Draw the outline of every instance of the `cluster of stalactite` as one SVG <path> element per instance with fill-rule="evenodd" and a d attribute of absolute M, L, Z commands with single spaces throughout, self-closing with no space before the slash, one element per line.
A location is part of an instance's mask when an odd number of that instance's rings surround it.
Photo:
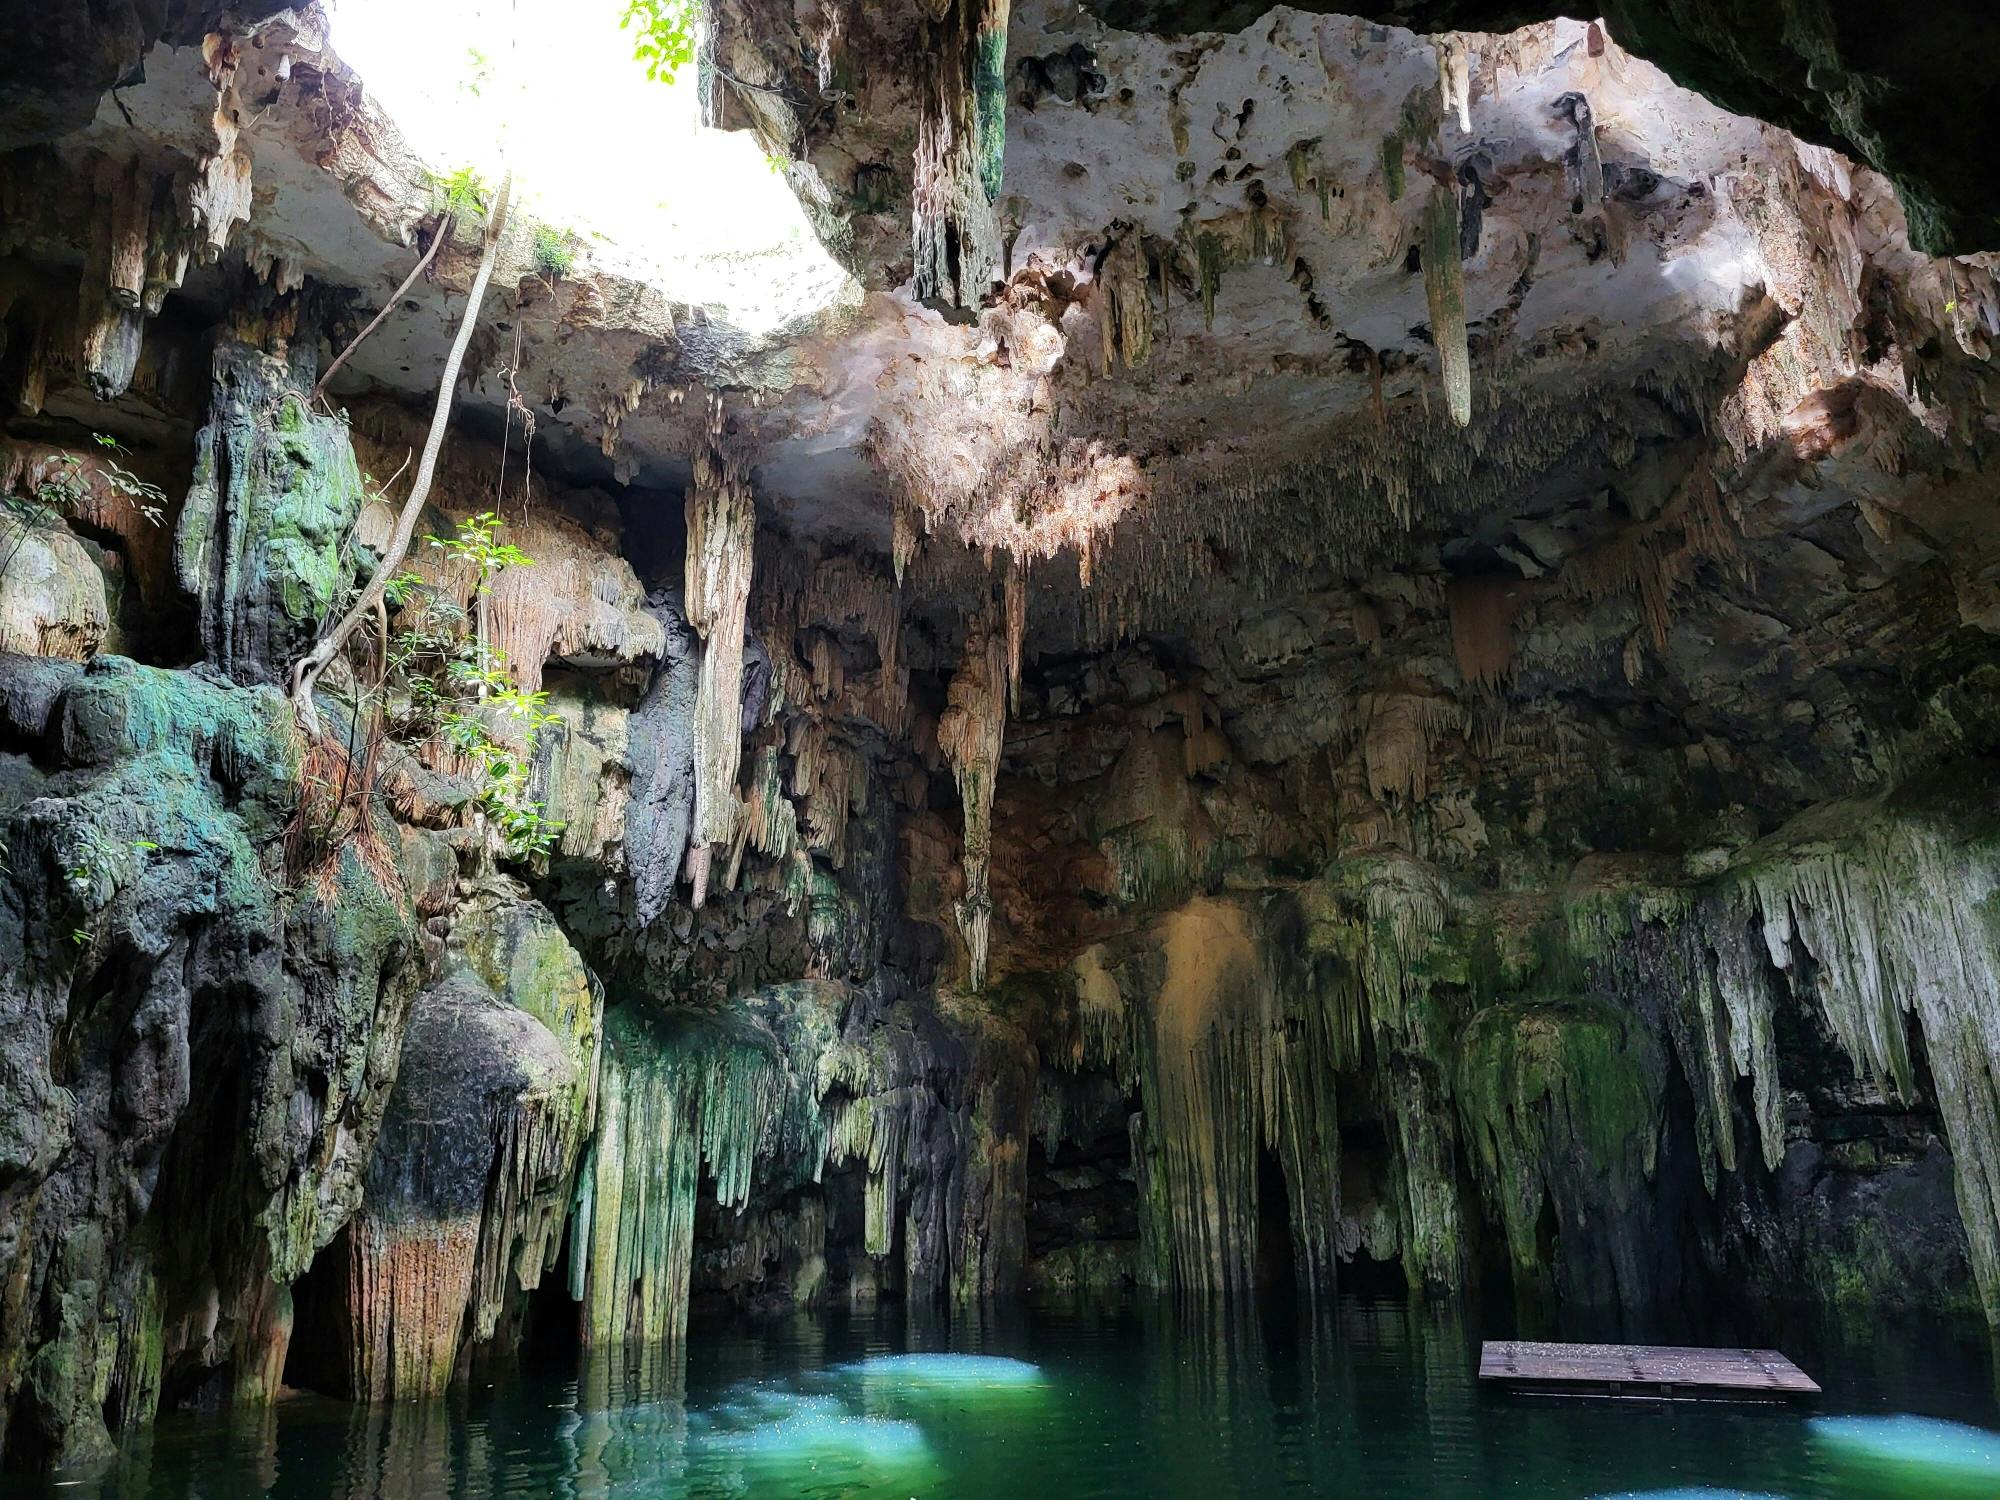
<path fill-rule="evenodd" d="M 916 297 L 974 310 L 1000 276 L 1003 245 L 996 206 L 1001 192 L 1005 142 L 1006 54 L 1010 0 L 926 0 L 920 45 L 912 61 L 918 75 L 919 111 L 914 169 L 913 229 Z"/>
<path fill-rule="evenodd" d="M 628 1005 L 610 1012 L 602 1057 L 597 1132 L 579 1185 L 571 1233 L 571 1292 L 580 1302 L 586 1344 L 673 1347 L 685 1330 L 697 1194 L 704 1172 L 713 1180 L 715 1200 L 723 1209 L 741 1209 L 756 1178 L 813 1177 L 826 1153 L 826 1131 L 817 1103 L 812 1063 L 827 1044 L 780 1047 L 770 1033 L 695 1016 L 652 1017 Z M 830 1029 L 837 1017 L 808 1004 L 798 1014 Z"/>
<path fill-rule="evenodd" d="M 1282 1169 L 1294 1273 L 1306 1288 L 1325 1292 L 1335 1285 L 1338 1261 L 1361 1249 L 1401 1256 L 1413 1284 L 1448 1287 L 1459 1281 L 1461 1243 L 1448 1059 L 1452 1041 L 1429 1004 L 1426 958 L 1445 919 L 1443 896 L 1414 861 L 1361 863 L 1309 888 L 1309 897 L 1289 919 L 1256 914 L 1234 901 L 1199 896 L 1165 916 L 1137 953 L 1087 949 L 1073 968 L 1075 1008 L 1068 1067 L 1106 1071 L 1141 1101 L 1133 1127 L 1141 1206 L 1140 1276 L 1192 1290 L 1236 1295 L 1253 1289 L 1266 1222 L 1258 1162 L 1267 1153 Z M 1342 1075 L 1352 1075 L 1393 1126 L 1394 1226 L 1385 1232 L 1364 1227 L 1342 1204 L 1338 1092 Z"/>
<path fill-rule="evenodd" d="M 1813 1000 L 1854 1068 L 1895 1099 L 1920 1097 L 1910 1046 L 1913 1021 L 1922 1038 L 1932 1094 L 1952 1149 L 1959 1203 L 1981 1296 L 1991 1319 L 2000 1323 L 2000 1042 L 2000 946 L 1988 914 L 2000 881 L 1990 814 L 1949 797 L 1941 804 L 1898 806 L 1895 800 L 1836 804 L 1809 814 L 1768 844 L 1754 848 L 1733 884 L 1737 921 L 1707 932 L 1723 993 L 1748 988 L 1732 977 L 1760 971 L 1765 958 L 1799 997 Z M 1767 1061 L 1771 1000 L 1768 990 L 1743 996 L 1731 1011 L 1758 1007 L 1748 1026 L 1750 1073 Z M 1776 1087 L 1757 1078 L 1767 1114 L 1760 1122 L 1767 1133 L 1778 1129 Z M 1761 942 L 1763 953 L 1732 951 L 1732 945 Z"/>
<path fill-rule="evenodd" d="M 1384 425 L 1371 411 L 1339 417 L 1314 435 L 1311 456 L 1261 462 L 1235 457 L 1215 468 L 1191 453 L 1169 468 L 1126 471 L 1101 455 L 1026 448 L 1044 459 L 1025 524 L 1015 512 L 1022 493 L 1001 461 L 973 472 L 926 439 L 936 430 L 919 417 L 950 420 L 946 411 L 916 406 L 875 432 L 876 450 L 907 493 L 924 497 L 928 524 L 1025 559 L 1074 550 L 1085 586 L 1037 597 L 1037 634 L 1084 650 L 1198 619 L 1220 562 L 1246 590 L 1279 591 L 1303 571 L 1381 554 L 1414 529 L 1458 529 L 1568 462 L 1631 464 L 1639 450 L 1633 434 L 1657 427 L 1661 410 L 1696 433 L 1728 373 L 1725 359 L 1703 350 L 1679 350 L 1578 389 L 1573 380 L 1520 375 L 1510 385 L 1507 402 L 1480 411 L 1471 429 L 1461 429 L 1446 410 L 1399 402 Z M 929 595 L 976 590 L 983 572 L 977 553 L 933 546 L 912 555 L 914 589 Z M 1274 533 L 1295 539 L 1287 550 L 1259 544 Z M 1136 508 L 1147 517 L 1144 528 L 1116 524 Z M 1660 531 L 1668 550 L 1681 533 Z"/>
<path fill-rule="evenodd" d="M 806 981 L 750 995 L 727 1016 L 648 1012 L 641 1004 L 615 1008 L 608 1019 L 595 1138 L 579 1182 L 571 1228 L 571 1291 L 582 1303 L 584 1337 L 590 1345 L 674 1349 L 684 1336 L 694 1263 L 696 1213 L 708 1201 L 723 1218 L 731 1245 L 768 1241 L 799 1267 L 823 1267 L 830 1224 L 817 1188 L 826 1173 L 858 1168 L 863 1182 L 862 1254 L 880 1263 L 901 1250 L 903 1283 L 914 1296 L 977 1296 L 1004 1288 L 1020 1266 L 1021 1140 L 1027 1116 L 1028 1050 L 1019 1032 L 1007 1033 L 978 1065 L 932 1012 L 904 1004 L 884 1010 L 838 982 Z M 818 1284 L 816 1269 L 788 1295 L 808 1301 Z M 707 1252 L 727 1260 L 747 1255 L 741 1248 Z"/>
<path fill-rule="evenodd" d="M 713 413 L 711 440 L 696 452 L 687 498 L 686 618 L 703 641 L 695 719 L 695 788 L 693 822 L 687 868 L 693 906 L 704 904 L 715 850 L 730 845 L 735 834 L 736 786 L 742 747 L 744 632 L 755 554 L 756 515 L 748 478 L 739 465 L 719 448 L 720 407 Z"/>
<path fill-rule="evenodd" d="M 1556 1271 L 1540 1238 L 1547 1211 L 1553 1213 L 1562 1245 L 1563 1292 L 1581 1302 L 1645 1305 L 1659 1286 L 1638 1234 L 1617 1232 L 1619 1215 L 1643 1210 L 1657 1163 L 1667 1070 L 1663 1053 L 1646 1017 L 1594 999 L 1569 999 L 1501 1002 L 1479 1010 L 1460 1036 L 1455 1098 L 1465 1124 L 1466 1159 L 1502 1226 L 1517 1287 L 1548 1287 Z"/>
<path fill-rule="evenodd" d="M 245 107 L 236 90 L 237 48 L 227 36 L 210 35 L 202 51 L 215 92 L 212 139 L 198 157 L 173 163 L 103 157 L 84 164 L 85 201 L 76 201 L 77 170 L 25 152 L 0 175 L 0 226 L 0 249 L 35 234 L 46 215 L 81 217 L 85 258 L 73 319 L 51 310 L 37 297 L 31 320 L 23 408 L 38 411 L 52 371 L 73 371 L 99 400 L 112 400 L 130 389 L 141 364 L 146 322 L 160 313 L 168 295 L 181 287 L 191 265 L 211 266 L 222 256 L 237 228 L 249 220 L 252 203 L 252 156 L 238 138 Z M 283 274 L 275 262 L 252 268 L 271 280 Z"/>
<path fill-rule="evenodd" d="M 2000 941 L 1984 912 L 2000 885 L 1991 809 L 1971 802 L 1946 779 L 1875 798 L 1822 805 L 1743 853 L 1716 879 L 1694 886 L 1668 871 L 1622 869 L 1608 862 L 1577 883 L 1566 901 L 1572 941 L 1610 988 L 1636 1005 L 1664 995 L 1666 1033 L 1695 1093 L 1696 1125 L 1707 1184 L 1745 1164 L 1732 1116 L 1739 1081 L 1746 1087 L 1753 1153 L 1769 1171 L 1783 1158 L 1786 1140 L 1775 1018 L 1783 993 L 1820 1017 L 1857 1076 L 1891 1100 L 1928 1101 L 1939 1113 L 1952 1154 L 1959 1208 L 1979 1293 L 1990 1319 L 2000 1323 L 2000 1112 L 1994 1102 L 2000 1043 Z M 1975 765 L 1952 773 L 1970 787 L 1989 773 Z M 1915 1068 L 1911 1041 L 1920 1036 L 1929 1081 Z"/>

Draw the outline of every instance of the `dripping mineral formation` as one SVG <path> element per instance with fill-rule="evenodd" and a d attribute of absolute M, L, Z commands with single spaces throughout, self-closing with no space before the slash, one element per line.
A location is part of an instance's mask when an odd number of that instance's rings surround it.
<path fill-rule="evenodd" d="M 171 1411 L 270 1404 L 288 1386 L 368 1404 L 432 1396 L 547 1342 L 674 1367 L 696 1306 L 964 1305 L 1036 1291 L 1140 1287 L 1230 1300 L 1388 1280 L 1420 1299 L 1509 1284 L 1524 1303 L 1640 1312 L 1718 1295 L 1913 1308 L 2000 1327 L 2000 258 L 2000 195 L 1951 80 L 1998 41 L 1987 6 L 1935 4 L 1883 55 L 1817 8 L 1619 3 L 1591 24 L 1448 0 L 1360 9 L 1140 0 L 710 0 L 702 25 L 703 141 L 754 139 L 797 226 L 748 279 L 799 304 L 751 315 L 745 280 L 549 219 L 524 167 L 511 212 L 418 147 L 337 51 L 341 22 L 318 8 L 4 4 L 0 3 L 0 1451 L 17 1468 L 104 1460 Z M 408 556 L 393 545 L 419 454 L 442 439 Z"/>

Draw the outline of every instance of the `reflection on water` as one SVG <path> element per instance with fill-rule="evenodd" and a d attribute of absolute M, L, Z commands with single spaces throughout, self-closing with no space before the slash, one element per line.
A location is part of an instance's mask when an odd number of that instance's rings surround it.
<path fill-rule="evenodd" d="M 288 1500 L 733 1497 L 1047 1497 L 1412 1496 L 1438 1500 L 1759 1497 L 1818 1500 L 2000 1494 L 2000 1450 L 1988 1343 L 1964 1331 L 1877 1321 L 1848 1332 L 1825 1327 L 1727 1332 L 1780 1344 L 1828 1387 L 1819 1411 L 1692 1404 L 1653 1405 L 1496 1397 L 1475 1388 L 1475 1350 L 1483 1329 L 1459 1306 L 1343 1298 L 1313 1313 L 1304 1303 L 1249 1316 L 1148 1301 L 931 1319 L 908 1313 L 806 1316 L 694 1338 L 684 1369 L 610 1364 L 463 1393 L 443 1405 L 363 1409 L 302 1395 L 252 1419 L 170 1419 L 109 1471 L 43 1494 L 145 1500 L 271 1495 Z M 1626 1329 L 1629 1338 L 1690 1339 L 1692 1329 Z"/>

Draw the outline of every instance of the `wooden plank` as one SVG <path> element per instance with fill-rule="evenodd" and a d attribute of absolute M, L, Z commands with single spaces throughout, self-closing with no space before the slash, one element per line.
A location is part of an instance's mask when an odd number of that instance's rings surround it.
<path fill-rule="evenodd" d="M 1712 1395 L 1784 1398 L 1818 1395 L 1821 1387 L 1782 1354 L 1773 1350 L 1590 1344 L 1513 1340 L 1482 1344 L 1479 1380 L 1521 1389 L 1586 1391 L 1639 1397 Z"/>

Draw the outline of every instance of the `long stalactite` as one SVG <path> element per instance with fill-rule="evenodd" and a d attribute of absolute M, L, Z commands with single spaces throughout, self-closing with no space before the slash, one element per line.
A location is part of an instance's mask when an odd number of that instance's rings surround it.
<path fill-rule="evenodd" d="M 687 497 L 686 618 L 703 640 L 695 716 L 695 795 L 687 874 L 693 906 L 700 907 L 706 899 L 714 855 L 734 840 L 737 802 L 735 792 L 743 742 L 742 703 L 745 623 L 755 555 L 756 514 L 748 478 L 719 445 L 722 417 L 719 403 L 712 414 L 710 438 L 696 453 Z"/>
<path fill-rule="evenodd" d="M 1005 732 L 1009 673 L 1008 634 L 983 615 L 972 624 L 948 692 L 948 705 L 938 724 L 938 744 L 957 782 L 962 807 L 964 892 L 956 906 L 957 921 L 967 947 L 969 984 L 975 991 L 983 988 L 987 976 L 992 913 L 990 866 L 992 851 L 992 808 Z"/>

